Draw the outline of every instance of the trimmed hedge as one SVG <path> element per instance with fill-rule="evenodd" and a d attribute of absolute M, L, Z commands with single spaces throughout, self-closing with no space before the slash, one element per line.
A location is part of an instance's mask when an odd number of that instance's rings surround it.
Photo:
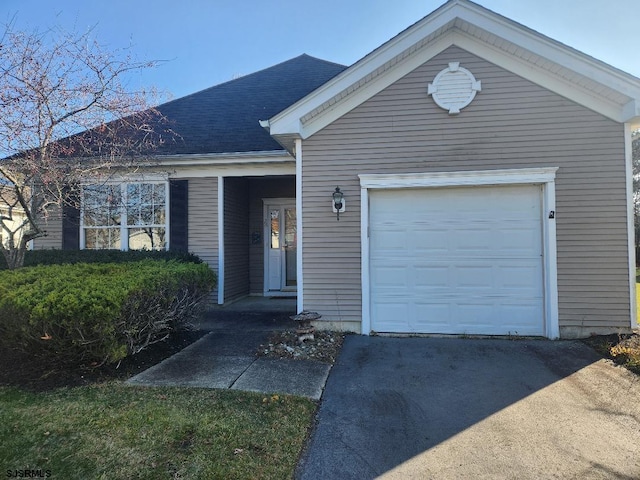
<path fill-rule="evenodd" d="M 126 251 L 114 250 L 69 250 L 50 249 L 46 250 L 31 250 L 26 252 L 24 266 L 87 263 L 119 263 L 137 261 L 146 259 L 167 260 L 176 260 L 184 262 L 197 263 L 202 263 L 202 260 L 197 256 L 193 254 L 185 252 L 163 251 L 135 250 Z M 4 256 L 0 255 L 0 271 L 7 268 L 6 262 Z"/>
<path fill-rule="evenodd" d="M 216 284 L 215 274 L 204 264 L 148 259 L 136 262 L 116 263 L 83 263 L 60 265 L 44 265 L 0 272 L 0 346 L 17 348 L 35 355 L 44 355 L 53 360 L 68 363 L 111 363 L 138 352 L 147 345 L 163 339 L 173 330 L 189 322 L 205 302 L 207 295 Z"/>

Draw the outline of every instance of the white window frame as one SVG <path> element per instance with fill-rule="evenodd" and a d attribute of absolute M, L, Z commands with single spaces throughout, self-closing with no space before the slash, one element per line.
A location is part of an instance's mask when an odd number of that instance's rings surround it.
<path fill-rule="evenodd" d="M 120 232 L 121 244 L 120 251 L 129 251 L 129 230 L 142 227 L 139 225 L 128 225 L 126 208 L 127 202 L 127 187 L 132 184 L 163 184 L 165 189 L 165 225 L 160 224 L 146 225 L 144 227 L 161 228 L 165 228 L 165 251 L 170 249 L 170 231 L 169 227 L 170 223 L 170 199 L 169 184 L 168 180 L 159 180 L 142 178 L 138 179 L 135 178 L 124 181 L 114 181 L 95 183 L 87 182 L 82 184 L 81 188 L 99 185 L 112 186 L 119 186 L 121 193 L 120 217 L 121 219 L 119 228 Z M 80 250 L 86 249 L 86 237 L 85 233 L 86 229 L 102 228 L 99 226 L 86 226 L 84 220 L 84 214 L 85 210 L 84 201 L 84 192 L 81 193 L 80 216 Z M 105 228 L 115 228 L 113 227 L 102 227 Z"/>

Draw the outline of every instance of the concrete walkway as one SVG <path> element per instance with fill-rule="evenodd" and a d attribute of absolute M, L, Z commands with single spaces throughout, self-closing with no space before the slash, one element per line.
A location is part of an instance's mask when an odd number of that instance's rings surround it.
<path fill-rule="evenodd" d="M 277 393 L 297 395 L 320 400 L 331 366 L 313 361 L 259 357 L 254 356 L 258 347 L 267 341 L 269 334 L 275 331 L 296 328 L 289 317 L 295 309 L 295 304 L 285 300 L 257 300 L 249 299 L 243 303 L 233 304 L 229 309 L 219 308 L 210 311 L 197 323 L 196 328 L 208 332 L 205 336 L 178 353 L 128 380 L 130 385 L 159 386 L 174 386 L 230 389 L 268 393 Z"/>
<path fill-rule="evenodd" d="M 394 478 L 437 479 L 640 479 L 640 378 L 602 359 L 580 341 L 514 341 L 499 339 L 399 338 L 348 336 L 326 386 L 314 431 L 296 474 L 299 479 L 339 478 L 344 479 Z"/>

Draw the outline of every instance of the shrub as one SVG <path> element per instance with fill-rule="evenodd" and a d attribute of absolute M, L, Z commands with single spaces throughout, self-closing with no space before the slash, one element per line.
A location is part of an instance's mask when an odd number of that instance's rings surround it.
<path fill-rule="evenodd" d="M 125 251 L 115 250 L 69 250 L 50 249 L 46 250 L 34 250 L 26 252 L 24 266 L 87 263 L 119 263 L 137 261 L 145 259 L 168 260 L 175 260 L 193 263 L 202 263 L 202 260 L 196 255 L 186 252 L 162 251 L 136 250 Z M 4 256 L 0 255 L 0 270 L 6 269 L 6 264 Z"/>
<path fill-rule="evenodd" d="M 6 347 L 15 347 L 35 355 L 43 354 L 60 362 L 86 363 L 116 362 L 128 355 L 135 354 L 148 345 L 163 339 L 172 331 L 188 323 L 204 304 L 207 294 L 216 284 L 215 274 L 205 264 L 146 259 L 138 262 L 114 263 L 83 263 L 60 265 L 44 265 L 0 272 L 0 344 Z"/>

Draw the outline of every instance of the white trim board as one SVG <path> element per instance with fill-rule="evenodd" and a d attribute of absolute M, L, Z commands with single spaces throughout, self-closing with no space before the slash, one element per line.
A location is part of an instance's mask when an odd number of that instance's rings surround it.
<path fill-rule="evenodd" d="M 555 177 L 558 167 L 543 167 L 541 168 L 422 173 L 406 174 L 365 174 L 359 175 L 361 186 L 361 236 L 362 334 L 367 335 L 371 333 L 370 287 L 369 204 L 369 189 L 419 188 L 437 188 L 466 186 L 517 185 L 526 185 L 535 184 L 543 186 L 542 195 L 543 208 L 542 212 L 544 288 L 545 306 L 545 331 L 548 338 L 555 339 L 559 338 L 559 324 L 557 278 L 557 260 L 555 214 Z M 551 212 L 554 212 L 553 218 L 549 218 Z"/>
<path fill-rule="evenodd" d="M 303 295 L 304 289 L 303 262 L 303 212 L 302 208 L 303 204 L 302 200 L 303 196 L 302 183 L 302 166 L 303 152 L 301 139 L 295 139 L 296 171 L 296 201 L 297 239 L 297 313 L 304 311 L 304 299 Z"/>
<path fill-rule="evenodd" d="M 292 163 L 296 160 L 285 150 L 277 150 L 275 151 L 238 152 L 224 153 L 188 154 L 158 155 L 153 159 L 159 164 L 164 166 L 207 165 L 211 165 L 215 166 L 231 164 L 235 165 L 250 164 L 260 164 L 286 162 Z"/>
<path fill-rule="evenodd" d="M 232 166 L 234 165 L 222 166 L 178 166 L 173 169 L 170 175 L 170 179 L 189 178 L 204 178 L 220 176 L 229 177 L 260 176 L 295 175 L 295 164 L 291 162 L 286 163 L 279 163 L 260 165 L 249 165 L 251 164 Z"/>
<path fill-rule="evenodd" d="M 404 188 L 429 187 L 468 186 L 545 183 L 554 180 L 558 167 L 538 167 L 540 168 L 510 169 L 471 171 L 438 172 L 399 174 L 364 174 L 358 175 L 362 188 Z"/>
<path fill-rule="evenodd" d="M 224 252 L 224 177 L 218 175 L 218 194 L 217 198 L 218 202 L 217 216 L 218 220 L 218 305 L 224 305 L 224 271 L 225 267 Z"/>
<path fill-rule="evenodd" d="M 625 136 L 625 156 L 626 178 L 627 214 L 628 246 L 629 278 L 630 320 L 631 328 L 634 329 L 639 327 L 637 315 L 636 276 L 635 233 L 633 187 L 633 179 L 632 128 L 630 124 L 625 124 L 624 134 Z"/>

